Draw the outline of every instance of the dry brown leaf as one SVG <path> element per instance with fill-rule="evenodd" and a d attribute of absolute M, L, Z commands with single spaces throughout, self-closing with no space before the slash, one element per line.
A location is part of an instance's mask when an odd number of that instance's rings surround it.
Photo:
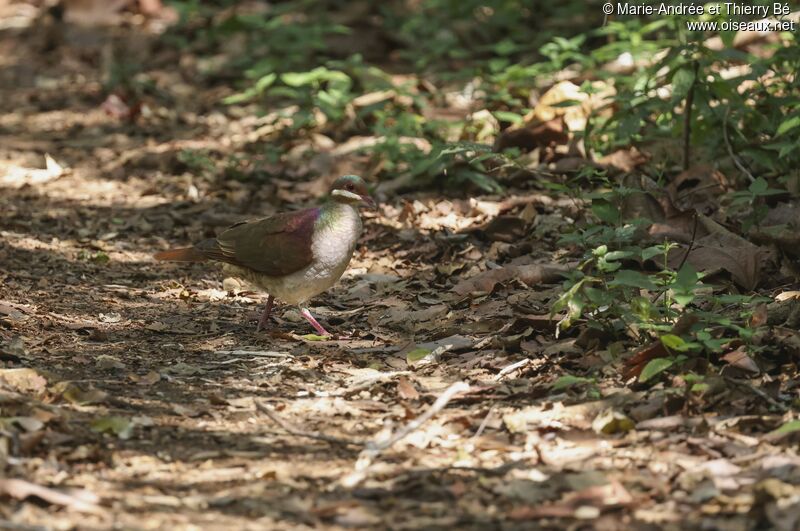
<path fill-rule="evenodd" d="M 591 486 L 581 490 L 568 493 L 558 502 L 533 506 L 518 507 L 512 511 L 510 518 L 517 520 L 525 520 L 537 518 L 559 518 L 564 517 L 582 519 L 590 519 L 598 517 L 604 511 L 631 505 L 634 501 L 633 497 L 620 482 L 613 480 L 606 484 Z"/>
<path fill-rule="evenodd" d="M 31 392 L 38 393 L 43 392 L 47 384 L 46 379 L 34 369 L 28 368 L 12 368 L 10 369 L 0 369 L 0 381 L 4 382 L 14 389 L 23 392 Z"/>
<path fill-rule="evenodd" d="M 416 400 L 420 397 L 419 393 L 414 386 L 408 379 L 404 377 L 400 377 L 397 384 L 397 388 L 398 394 L 401 398 L 409 400 Z"/>
<path fill-rule="evenodd" d="M 760 374 L 760 369 L 753 359 L 748 354 L 745 346 L 741 346 L 741 347 L 722 356 L 722 359 L 728 363 L 731 366 L 751 374 Z"/>
<path fill-rule="evenodd" d="M 687 258 L 687 262 L 697 270 L 709 274 L 722 271 L 729 273 L 736 284 L 747 290 L 754 290 L 761 280 L 762 263 L 769 254 L 766 250 L 733 233 L 721 225 L 704 215 L 698 215 L 698 233 L 706 234 L 696 239 L 693 247 Z M 677 267 L 684 260 L 685 250 L 677 249 L 670 253 L 669 261 L 672 267 Z"/>
<path fill-rule="evenodd" d="M 494 218 L 482 228 L 478 229 L 473 229 L 470 233 L 476 230 L 480 232 L 488 239 L 492 241 L 499 241 L 509 243 L 513 243 L 518 241 L 525 236 L 527 224 L 525 220 L 515 216 L 499 216 Z"/>
<path fill-rule="evenodd" d="M 461 281 L 451 289 L 456 293 L 462 296 L 478 292 L 483 293 L 491 292 L 498 283 L 513 279 L 517 279 L 529 286 L 559 282 L 567 271 L 564 267 L 555 265 L 533 264 L 525 265 L 512 265 L 490 270 L 465 280 Z"/>
<path fill-rule="evenodd" d="M 554 118 L 554 119 L 528 127 L 516 128 L 510 128 L 503 131 L 497 138 L 493 150 L 500 152 L 508 148 L 519 148 L 526 151 L 533 151 L 534 149 L 566 144 L 569 140 L 569 136 L 562 118 Z"/>
<path fill-rule="evenodd" d="M 30 497 L 36 497 L 51 504 L 64 506 L 70 509 L 86 513 L 102 514 L 106 512 L 98 505 L 99 497 L 90 491 L 82 490 L 68 493 L 32 483 L 26 480 L 9 478 L 0 480 L 0 492 L 19 500 L 23 500 Z"/>
<path fill-rule="evenodd" d="M 674 206 L 681 211 L 693 210 L 705 214 L 715 213 L 719 206 L 719 200 L 729 188 L 728 180 L 721 172 L 707 165 L 691 167 L 677 176 L 670 182 L 666 189 Z"/>
<path fill-rule="evenodd" d="M 639 150 L 635 147 L 618 150 L 596 160 L 596 163 L 604 167 L 614 168 L 625 173 L 633 172 L 637 167 L 645 163 L 650 159 L 649 155 Z"/>

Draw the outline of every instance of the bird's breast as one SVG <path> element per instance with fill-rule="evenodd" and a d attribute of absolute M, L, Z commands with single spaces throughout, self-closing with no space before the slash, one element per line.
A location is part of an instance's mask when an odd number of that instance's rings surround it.
<path fill-rule="evenodd" d="M 312 238 L 312 248 L 313 260 L 319 269 L 335 271 L 341 269 L 340 276 L 343 272 L 350 260 L 361 232 L 362 226 L 359 214 L 356 208 L 347 204 L 340 204 L 330 214 L 330 219 L 321 221 Z"/>

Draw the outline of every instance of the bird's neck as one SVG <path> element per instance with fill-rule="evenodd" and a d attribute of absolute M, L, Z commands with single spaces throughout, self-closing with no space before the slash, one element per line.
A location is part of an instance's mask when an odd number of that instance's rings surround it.
<path fill-rule="evenodd" d="M 360 218 L 358 208 L 354 205 L 347 203 L 328 200 L 322 207 L 320 214 L 319 223 L 324 226 L 338 225 L 343 224 L 350 224 L 353 217 Z"/>

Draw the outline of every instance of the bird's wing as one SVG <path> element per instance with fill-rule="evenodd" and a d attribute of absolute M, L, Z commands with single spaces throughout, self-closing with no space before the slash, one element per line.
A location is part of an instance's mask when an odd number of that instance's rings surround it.
<path fill-rule="evenodd" d="M 239 223 L 226 230 L 215 239 L 210 239 L 199 243 L 196 247 L 210 259 L 225 262 L 271 276 L 282 276 L 291 274 L 309 265 L 314 260 L 311 246 L 315 222 L 321 213 L 319 207 L 294 212 L 282 213 L 263 219 Z"/>

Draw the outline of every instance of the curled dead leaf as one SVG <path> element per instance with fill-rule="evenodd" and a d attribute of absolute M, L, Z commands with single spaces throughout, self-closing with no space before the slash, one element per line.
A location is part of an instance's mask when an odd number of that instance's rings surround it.
<path fill-rule="evenodd" d="M 528 264 L 526 265 L 512 265 L 490 270 L 465 280 L 461 281 L 451 289 L 456 293 L 462 296 L 478 292 L 485 293 L 491 292 L 498 283 L 513 279 L 517 279 L 529 286 L 559 282 L 568 270 L 561 266 L 537 264 Z"/>

